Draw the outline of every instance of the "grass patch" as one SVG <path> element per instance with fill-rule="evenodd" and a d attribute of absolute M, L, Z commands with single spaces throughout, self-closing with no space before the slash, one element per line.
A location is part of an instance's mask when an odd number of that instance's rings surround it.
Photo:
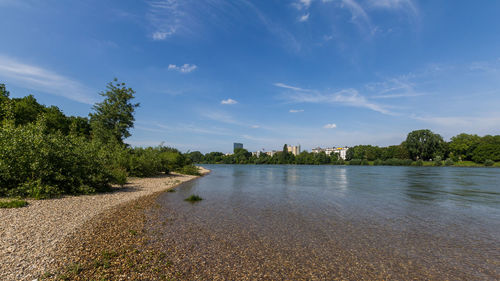
<path fill-rule="evenodd" d="M 24 200 L 16 199 L 11 199 L 13 200 L 1 201 L 0 202 L 0 208 L 19 208 L 24 207 L 28 205 L 28 202 Z"/>
<path fill-rule="evenodd" d="M 197 195 L 192 195 L 187 198 L 183 200 L 185 200 L 185 201 L 193 203 L 199 201 L 203 200 L 204 199 Z"/>

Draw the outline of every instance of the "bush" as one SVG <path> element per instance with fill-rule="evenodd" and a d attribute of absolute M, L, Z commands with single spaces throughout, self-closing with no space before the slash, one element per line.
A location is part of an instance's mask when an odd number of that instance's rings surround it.
<path fill-rule="evenodd" d="M 197 176 L 201 175 L 197 166 L 191 165 L 187 165 L 183 167 L 179 170 L 179 173 L 189 175 L 193 175 Z"/>
<path fill-rule="evenodd" d="M 445 161 L 444 165 L 445 163 L 445 166 L 450 166 L 454 165 L 454 161 L 450 158 L 449 158 Z"/>
<path fill-rule="evenodd" d="M 375 166 L 383 165 L 383 161 L 379 159 L 376 159 L 373 163 L 374 167 Z"/>
<path fill-rule="evenodd" d="M 424 164 L 423 160 L 419 159 L 419 160 L 412 162 L 412 164 L 410 165 L 415 166 L 423 166 L 423 162 Z"/>
<path fill-rule="evenodd" d="M 442 163 L 442 158 L 439 156 L 435 156 L 434 161 L 433 159 L 434 165 L 435 166 L 440 166 L 444 163 Z"/>
<path fill-rule="evenodd" d="M 487 159 L 486 161 L 485 159 L 484 165 L 487 166 L 492 166 L 496 163 L 495 162 L 489 159 Z"/>
<path fill-rule="evenodd" d="M 362 160 L 360 159 L 353 159 L 349 161 L 349 165 L 360 165 L 362 164 Z"/>
<path fill-rule="evenodd" d="M 184 200 L 192 203 L 203 200 L 200 196 L 196 195 L 191 195 L 191 196 L 185 199 Z"/>
<path fill-rule="evenodd" d="M 100 157 L 98 145 L 89 141 L 83 137 L 71 136 L 66 136 L 59 132 L 47 133 L 45 122 L 42 118 L 39 122 L 16 127 L 12 122 L 4 123 L 0 130 L 0 196 L 25 196 L 37 198 L 53 197 L 62 194 L 83 194 L 108 190 L 112 177 L 105 165 L 106 161 Z"/>
<path fill-rule="evenodd" d="M 28 205 L 27 201 L 23 200 L 15 199 L 11 200 L 5 201 L 0 201 L 0 208 L 19 208 L 24 207 Z"/>

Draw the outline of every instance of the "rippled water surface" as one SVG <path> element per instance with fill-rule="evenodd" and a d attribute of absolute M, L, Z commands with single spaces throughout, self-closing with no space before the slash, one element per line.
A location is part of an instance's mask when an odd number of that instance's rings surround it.
<path fill-rule="evenodd" d="M 206 165 L 212 172 L 206 176 L 178 187 L 176 193 L 166 193 L 157 198 L 161 206 L 157 214 L 150 216 L 152 241 L 176 257 L 173 262 L 187 279 L 293 279 L 297 280 L 310 279 L 328 280 L 333 279 L 432 279 L 495 280 L 500 278 L 500 169 L 440 167 L 289 166 L 213 165 Z M 194 204 L 183 201 L 191 194 L 199 194 L 204 200 Z"/>

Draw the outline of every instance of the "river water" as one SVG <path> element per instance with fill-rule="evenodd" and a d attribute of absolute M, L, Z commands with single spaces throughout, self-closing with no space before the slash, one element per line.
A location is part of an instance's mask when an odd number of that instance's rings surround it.
<path fill-rule="evenodd" d="M 353 166 L 204 165 L 213 171 L 208 175 L 178 187 L 175 193 L 163 193 L 157 200 L 161 207 L 155 214 L 149 214 L 151 243 L 171 254 L 173 264 L 186 280 L 205 280 L 220 279 L 237 280 L 258 279 L 281 280 L 387 279 L 394 280 L 424 279 L 443 280 L 500 280 L 500 169 L 492 168 Z M 192 194 L 200 195 L 204 200 L 193 204 L 182 200 Z"/>

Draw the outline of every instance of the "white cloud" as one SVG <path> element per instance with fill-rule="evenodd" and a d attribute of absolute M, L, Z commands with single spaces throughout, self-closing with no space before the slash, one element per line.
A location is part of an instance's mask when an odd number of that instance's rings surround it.
<path fill-rule="evenodd" d="M 258 125 L 251 125 L 250 127 L 256 129 L 261 127 Z"/>
<path fill-rule="evenodd" d="M 331 129 L 337 128 L 337 125 L 333 123 L 328 124 L 324 125 L 324 127 L 322 128 Z"/>
<path fill-rule="evenodd" d="M 310 92 L 311 90 L 292 86 L 284 84 L 285 83 L 274 83 L 273 85 L 277 87 L 288 89 L 296 91 Z"/>
<path fill-rule="evenodd" d="M 299 19 L 300 22 L 304 22 L 308 20 L 309 19 L 309 15 L 311 14 L 308 13 L 306 14 L 305 14 L 299 18 Z"/>
<path fill-rule="evenodd" d="M 304 112 L 304 110 L 302 109 L 290 109 L 289 112 L 292 113 L 297 113 Z"/>
<path fill-rule="evenodd" d="M 386 109 L 384 106 L 368 101 L 364 96 L 360 95 L 358 91 L 354 89 L 344 89 L 334 93 L 328 94 L 324 94 L 317 92 L 311 93 L 313 94 L 297 93 L 288 97 L 292 102 L 307 103 L 323 103 L 336 104 L 355 107 L 366 108 L 380 113 L 389 115 L 393 115 L 393 113 Z"/>
<path fill-rule="evenodd" d="M 189 73 L 197 69 L 198 67 L 195 65 L 187 64 L 181 65 L 183 66 L 178 66 L 174 64 L 170 64 L 168 67 L 169 70 L 174 70 L 183 73 Z"/>
<path fill-rule="evenodd" d="M 312 0 L 300 0 L 294 3 L 293 4 L 293 5 L 297 10 L 308 9 L 310 6 L 312 2 Z"/>
<path fill-rule="evenodd" d="M 169 34 L 170 33 L 164 32 L 160 32 L 158 31 L 153 33 L 152 38 L 155 40 L 165 40 Z"/>
<path fill-rule="evenodd" d="M 222 99 L 221 104 L 228 105 L 236 104 L 238 103 L 237 101 L 230 98 L 224 100 L 223 101 Z"/>
<path fill-rule="evenodd" d="M 148 2 L 149 8 L 147 15 L 147 18 L 155 31 L 152 34 L 153 40 L 164 40 L 178 32 L 179 29 L 182 28 L 183 18 L 185 16 L 180 6 L 183 3 L 180 3 L 176 0 L 157 0 Z"/>
<path fill-rule="evenodd" d="M 410 12 L 414 15 L 418 15 L 418 10 L 415 4 L 410 0 L 370 0 L 369 4 L 373 7 L 378 8 L 390 9 L 395 10 L 406 10 Z"/>
<path fill-rule="evenodd" d="M 46 69 L 36 66 L 20 62 L 14 59 L 0 55 L 0 79 L 19 86 L 20 87 L 43 92 L 60 96 L 79 102 L 87 104 L 93 104 L 96 100 L 90 93 L 91 91 L 79 82 Z"/>

